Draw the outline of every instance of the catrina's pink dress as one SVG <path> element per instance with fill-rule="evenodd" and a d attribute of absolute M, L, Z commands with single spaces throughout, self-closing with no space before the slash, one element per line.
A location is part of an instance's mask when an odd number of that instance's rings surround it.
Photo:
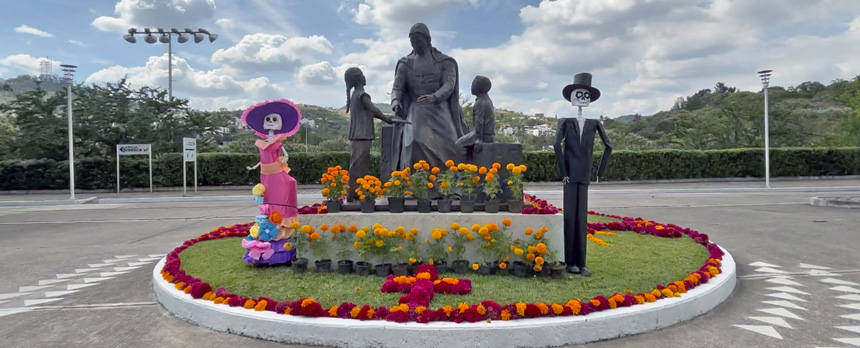
<path fill-rule="evenodd" d="M 294 231 L 288 227 L 294 222 L 298 220 L 297 197 L 297 181 L 288 174 L 290 170 L 288 166 L 280 161 L 280 152 L 285 135 L 278 135 L 270 142 L 263 140 L 257 140 L 255 144 L 260 153 L 261 182 L 265 188 L 264 197 L 264 204 L 268 204 L 271 211 L 278 211 L 283 218 L 279 234 L 273 240 L 277 241 L 290 237 Z"/>

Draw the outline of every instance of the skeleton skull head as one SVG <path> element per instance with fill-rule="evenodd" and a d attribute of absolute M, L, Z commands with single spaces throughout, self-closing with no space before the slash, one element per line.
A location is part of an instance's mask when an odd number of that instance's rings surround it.
<path fill-rule="evenodd" d="M 281 130 L 282 126 L 282 119 L 279 114 L 273 113 L 265 116 L 264 121 L 263 128 L 267 130 Z"/>
<path fill-rule="evenodd" d="M 591 101 L 591 94 L 589 90 L 585 89 L 576 89 L 571 92 L 571 96 L 570 100 L 572 105 L 575 106 L 587 107 Z"/>

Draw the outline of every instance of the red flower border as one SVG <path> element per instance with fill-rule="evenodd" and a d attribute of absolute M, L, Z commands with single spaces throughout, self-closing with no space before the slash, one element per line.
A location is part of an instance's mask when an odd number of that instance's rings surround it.
<path fill-rule="evenodd" d="M 282 314 L 312 317 L 332 317 L 363 320 L 386 320 L 396 322 L 407 322 L 412 321 L 424 323 L 434 321 L 467 322 L 578 315 L 651 302 L 667 297 L 676 297 L 720 274 L 723 251 L 715 244 L 710 242 L 706 234 L 671 224 L 662 224 L 639 218 L 632 218 L 589 212 L 590 214 L 618 218 L 622 221 L 603 223 L 588 223 L 589 234 L 599 230 L 628 231 L 667 238 L 690 237 L 709 251 L 711 257 L 696 271 L 691 273 L 684 279 L 666 285 L 658 284 L 652 292 L 633 294 L 629 291 L 615 293 L 608 297 L 600 295 L 588 300 L 571 300 L 564 304 L 530 303 L 519 302 L 503 305 L 489 300 L 474 304 L 460 303 L 457 307 L 449 306 L 434 309 L 427 306 L 429 300 L 425 301 L 427 295 L 412 290 L 393 307 L 380 306 L 375 308 L 365 304 L 361 306 L 346 302 L 326 308 L 311 298 L 277 301 L 267 297 L 247 298 L 222 288 L 213 291 L 209 284 L 184 272 L 178 255 L 189 247 L 199 242 L 231 237 L 246 237 L 252 223 L 239 224 L 217 228 L 196 238 L 188 240 L 168 254 L 161 274 L 164 280 L 174 284 L 178 290 L 182 290 L 196 299 L 203 299 L 235 307 L 240 306 L 250 310 L 271 311 Z M 413 300 L 409 295 L 413 295 L 422 300 Z"/>

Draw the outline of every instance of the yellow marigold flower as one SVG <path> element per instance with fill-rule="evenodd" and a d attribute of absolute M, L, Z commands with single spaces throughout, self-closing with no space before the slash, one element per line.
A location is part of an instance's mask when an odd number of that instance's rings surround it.
<path fill-rule="evenodd" d="M 665 297 L 673 297 L 675 293 L 668 288 L 664 288 L 662 291 L 662 295 Z"/>
<path fill-rule="evenodd" d="M 514 252 L 516 248 L 515 245 L 511 245 L 509 248 L 509 251 Z"/>
<path fill-rule="evenodd" d="M 525 172 L 527 170 L 527 166 L 525 165 L 521 165 L 518 167 L 520 167 L 522 172 Z"/>
<path fill-rule="evenodd" d="M 542 231 L 537 231 L 539 232 L 535 232 L 534 237 L 535 239 L 539 240 L 543 238 L 544 234 Z"/>
<path fill-rule="evenodd" d="M 535 247 L 535 251 L 536 251 L 541 254 L 545 254 L 547 251 L 547 247 L 545 243 L 538 243 Z"/>
<path fill-rule="evenodd" d="M 511 220 L 508 218 L 504 218 L 502 221 L 503 225 L 506 225 L 504 226 L 509 227 L 511 224 Z"/>
<path fill-rule="evenodd" d="M 465 227 L 459 227 L 458 232 L 460 234 L 465 236 L 465 235 L 469 234 L 469 229 Z M 453 228 L 453 225 L 452 226 Z"/>
<path fill-rule="evenodd" d="M 375 243 L 376 247 L 380 248 L 384 246 L 384 241 L 382 240 L 377 240 Z"/>
<path fill-rule="evenodd" d="M 542 270 L 542 266 L 540 265 L 535 265 L 533 268 L 534 271 L 537 272 L 541 272 Z"/>
<path fill-rule="evenodd" d="M 350 310 L 350 316 L 355 319 L 356 318 L 357 318 L 361 310 L 361 308 L 359 307 L 355 307 Z"/>
<path fill-rule="evenodd" d="M 512 185 L 513 183 L 513 181 L 509 180 L 507 182 L 508 185 Z"/>
<path fill-rule="evenodd" d="M 361 242 L 357 241 L 353 243 L 354 247 L 358 249 L 359 248 L 361 248 L 362 244 Z"/>
<path fill-rule="evenodd" d="M 452 247 L 448 246 L 450 247 L 447 247 L 446 251 L 450 253 L 451 251 L 452 253 Z"/>
<path fill-rule="evenodd" d="M 514 168 L 514 164 L 512 163 L 508 163 L 506 166 L 506 170 L 510 171 Z"/>
<path fill-rule="evenodd" d="M 644 294 L 645 301 L 648 302 L 655 302 L 657 298 L 651 293 L 646 293 L 648 294 Z"/>
<path fill-rule="evenodd" d="M 433 265 L 434 263 L 434 261 L 432 257 L 428 259 L 428 263 L 429 265 Z"/>
<path fill-rule="evenodd" d="M 432 182 L 428 182 L 427 185 L 428 188 L 433 188 L 433 186 L 434 186 Z"/>
<path fill-rule="evenodd" d="M 662 297 L 662 292 L 661 294 L 660 290 L 654 289 L 651 293 L 651 295 L 657 298 Z"/>
<path fill-rule="evenodd" d="M 472 241 L 474 239 L 474 235 L 473 235 L 467 231 L 467 234 L 465 234 L 467 241 Z"/>
<path fill-rule="evenodd" d="M 499 264 L 499 268 L 503 270 L 504 270 L 508 267 L 507 266 L 506 262 L 500 262 Z"/>
<path fill-rule="evenodd" d="M 216 297 L 213 302 L 216 304 L 220 304 L 223 303 L 224 299 L 223 297 Z"/>
<path fill-rule="evenodd" d="M 356 233 L 356 237 L 360 239 L 361 239 L 365 238 L 366 234 L 367 233 L 363 230 L 358 230 Z"/>
<path fill-rule="evenodd" d="M 516 254 L 514 255 L 521 256 L 524 252 L 524 250 L 520 248 L 515 248 L 514 253 Z"/>
<path fill-rule="evenodd" d="M 633 297 L 635 298 L 634 299 L 637 304 L 643 304 L 645 302 L 645 298 L 643 296 L 637 295 Z"/>
<path fill-rule="evenodd" d="M 291 223 L 290 228 L 292 229 L 296 229 L 300 227 L 300 225 L 298 221 L 295 221 Z"/>
<path fill-rule="evenodd" d="M 431 276 L 429 272 L 421 272 L 415 275 L 417 279 L 422 279 L 429 280 Z"/>
<path fill-rule="evenodd" d="M 306 234 L 310 234 L 312 231 L 312 227 L 307 225 L 303 225 L 302 227 L 301 225 L 301 232 Z"/>
<path fill-rule="evenodd" d="M 417 315 L 421 315 L 426 309 L 426 307 L 422 306 L 417 306 L 414 311 Z"/>
<path fill-rule="evenodd" d="M 293 249 L 293 245 L 290 243 L 285 243 L 284 245 L 284 249 L 287 250 L 291 250 Z"/>
<path fill-rule="evenodd" d="M 503 309 L 500 316 L 502 320 L 506 320 L 504 321 L 510 320 L 511 316 L 511 314 L 506 308 L 504 311 Z"/>
<path fill-rule="evenodd" d="M 522 302 L 519 302 L 515 304 L 515 307 L 518 315 L 522 317 L 526 316 L 525 315 L 526 304 Z"/>
<path fill-rule="evenodd" d="M 320 236 L 318 233 L 314 232 L 312 233 L 311 233 L 309 237 L 311 241 L 319 240 Z"/>
<path fill-rule="evenodd" d="M 539 265 L 543 265 L 545 263 L 545 259 L 543 257 L 539 256 L 536 256 L 534 262 Z"/>
<path fill-rule="evenodd" d="M 477 263 L 473 263 L 472 265 L 472 269 L 476 271 L 479 269 L 480 265 Z"/>
<path fill-rule="evenodd" d="M 479 234 L 484 235 L 488 234 L 489 233 L 489 229 L 486 227 L 481 227 L 478 231 Z"/>
<path fill-rule="evenodd" d="M 517 167 L 513 168 L 512 172 L 514 175 L 518 175 L 521 174 L 521 170 Z"/>

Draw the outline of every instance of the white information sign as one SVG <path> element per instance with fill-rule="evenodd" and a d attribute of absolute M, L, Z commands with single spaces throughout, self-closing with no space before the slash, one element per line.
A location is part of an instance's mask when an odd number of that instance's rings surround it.
<path fill-rule="evenodd" d="M 197 192 L 197 163 L 196 142 L 196 138 L 183 138 L 183 196 L 187 195 L 186 194 L 187 188 L 187 162 L 194 162 L 194 191 Z"/>
<path fill-rule="evenodd" d="M 151 144 L 117 144 L 117 193 L 120 192 L 120 160 L 121 156 L 140 155 L 149 155 L 149 172 L 150 192 L 153 192 L 152 160 Z"/>

